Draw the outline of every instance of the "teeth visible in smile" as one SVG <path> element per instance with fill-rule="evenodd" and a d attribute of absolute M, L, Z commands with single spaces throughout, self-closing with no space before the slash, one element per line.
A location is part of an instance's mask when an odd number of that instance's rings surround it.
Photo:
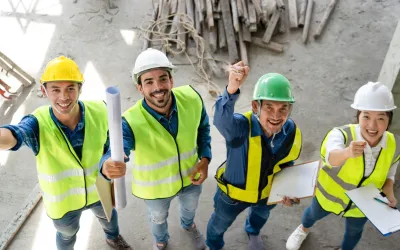
<path fill-rule="evenodd" d="M 270 120 L 269 121 L 270 123 L 274 125 L 278 125 L 280 122 L 274 122 Z"/>
<path fill-rule="evenodd" d="M 62 107 L 68 107 L 70 105 L 68 104 L 59 104 L 61 103 L 57 104 Z"/>
<path fill-rule="evenodd" d="M 164 95 L 164 93 L 156 93 L 158 94 L 154 94 L 154 96 L 159 97 L 165 96 Z"/>

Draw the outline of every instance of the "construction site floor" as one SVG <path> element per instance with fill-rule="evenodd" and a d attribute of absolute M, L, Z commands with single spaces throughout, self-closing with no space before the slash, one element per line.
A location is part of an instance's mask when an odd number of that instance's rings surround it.
<path fill-rule="evenodd" d="M 300 161 L 318 160 L 320 143 L 327 131 L 333 127 L 355 121 L 355 112 L 350 107 L 355 91 L 369 81 L 376 81 L 394 31 L 400 16 L 400 0 L 363 0 L 357 1 L 343 0 L 338 2 L 321 38 L 316 42 L 312 37 L 306 46 L 301 41 L 301 31 L 291 30 L 286 34 L 273 39 L 284 44 L 285 52 L 278 54 L 251 45 L 248 51 L 251 70 L 236 106 L 236 112 L 248 111 L 250 107 L 253 86 L 260 76 L 268 72 L 277 72 L 286 75 L 293 85 L 296 102 L 291 116 L 302 131 L 304 140 Z M 116 85 L 121 89 L 122 109 L 130 108 L 141 97 L 130 77 L 134 62 L 142 47 L 142 42 L 138 28 L 143 21 L 151 18 L 151 1 L 135 0 L 114 0 L 119 10 L 106 11 L 106 0 L 73 1 L 69 0 L 10 0 L 0 2 L 0 50 L 38 80 L 47 62 L 51 59 L 62 54 L 72 57 L 78 63 L 86 78 L 81 99 L 104 99 L 106 86 Z M 7 226 L 37 183 L 35 158 L 30 149 L 24 146 L 19 152 L 0 152 L 0 231 Z M 131 175 L 129 170 L 127 178 L 128 206 L 119 213 L 120 232 L 136 250 L 151 249 L 153 240 L 148 224 L 145 203 L 130 194 Z M 50 219 L 46 215 L 41 201 L 8 248 L 12 250 L 29 249 L 55 249 L 55 230 Z M 284 249 L 287 238 L 300 223 L 303 211 L 310 203 L 311 199 L 304 199 L 300 205 L 290 208 L 279 205 L 272 212 L 261 233 L 267 249 L 276 250 Z M 205 182 L 195 222 L 204 234 L 207 223 L 213 210 L 213 197 L 216 187 L 214 176 L 216 168 L 226 159 L 225 140 L 212 125 L 212 145 L 213 158 L 209 170 L 209 178 Z M 344 219 L 331 215 L 315 225 L 301 249 L 320 250 L 335 249 L 339 247 L 344 234 Z M 12 102 L 0 101 L 0 125 L 19 122 L 22 117 L 42 105 L 49 104 L 45 98 L 38 97 L 38 83 Z M 109 250 L 99 223 L 90 212 L 85 212 L 82 217 L 75 249 Z M 357 250 L 400 249 L 399 233 L 384 238 L 368 221 L 361 241 Z M 212 108 L 215 101 L 208 93 L 207 86 L 193 81 L 194 71 L 189 65 L 177 65 L 179 69 L 174 77 L 176 86 L 192 84 L 203 97 L 212 124 L 213 120 Z M 195 248 L 179 226 L 178 202 L 174 201 L 171 207 L 168 222 L 171 236 L 169 249 L 191 250 Z M 247 237 L 243 230 L 246 213 L 242 213 L 225 235 L 226 250 L 247 249 Z M 311 21 L 311 34 L 317 27 L 329 0 L 315 1 L 314 14 Z M 227 79 L 214 79 L 221 89 L 227 84 Z M 400 202 L 400 186 L 396 184 L 397 197 Z M 187 62 L 171 59 L 177 64 Z"/>

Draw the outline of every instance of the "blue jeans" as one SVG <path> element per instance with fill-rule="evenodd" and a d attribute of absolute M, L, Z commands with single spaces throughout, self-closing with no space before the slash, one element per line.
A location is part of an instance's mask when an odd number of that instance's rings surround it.
<path fill-rule="evenodd" d="M 177 196 L 178 196 L 180 203 L 180 220 L 181 226 L 185 229 L 190 228 L 193 224 L 199 198 L 202 191 L 202 185 L 192 185 L 185 187 L 176 195 L 172 197 L 162 199 L 148 200 L 144 200 L 147 206 L 150 225 L 151 227 L 152 233 L 157 243 L 166 243 L 170 237 L 168 231 L 168 222 L 167 224 L 168 213 L 171 201 Z"/>
<path fill-rule="evenodd" d="M 57 231 L 56 236 L 56 244 L 58 250 L 73 250 L 76 239 L 76 235 L 80 228 L 79 223 L 80 218 L 83 211 L 90 209 L 97 218 L 102 226 L 105 233 L 107 239 L 115 239 L 119 236 L 118 217 L 116 212 L 114 208 L 112 212 L 112 217 L 110 222 L 108 222 L 102 206 L 100 201 L 85 207 L 79 210 L 69 212 L 62 217 L 61 219 L 53 220 L 53 223 Z"/>
<path fill-rule="evenodd" d="M 266 199 L 262 200 L 255 204 L 246 203 L 233 200 L 217 187 L 216 193 L 214 197 L 214 211 L 208 223 L 207 230 L 207 238 L 206 243 L 210 250 L 219 250 L 225 245 L 223 238 L 224 234 L 234 221 L 239 214 L 247 208 L 249 208 L 248 216 L 245 223 L 245 231 L 250 235 L 259 235 L 260 231 L 267 221 L 269 216 L 270 212 L 276 205 L 266 205 Z"/>
<path fill-rule="evenodd" d="M 367 218 L 354 218 L 346 217 L 346 226 L 345 231 L 344 238 L 341 245 L 341 250 L 353 250 L 359 241 L 361 239 L 365 223 L 367 222 Z M 330 214 L 330 212 L 325 211 L 321 206 L 315 196 L 311 204 L 304 212 L 302 219 L 302 223 L 303 227 L 307 228 L 311 228 L 314 224 L 316 222 L 321 219 Z"/>

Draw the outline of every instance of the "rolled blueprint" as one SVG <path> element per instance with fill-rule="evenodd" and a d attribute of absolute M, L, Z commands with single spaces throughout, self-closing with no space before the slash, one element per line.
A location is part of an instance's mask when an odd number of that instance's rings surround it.
<path fill-rule="evenodd" d="M 113 161 L 123 162 L 124 160 L 123 138 L 122 129 L 121 102 L 119 89 L 116 87 L 108 87 L 106 90 L 106 97 L 108 113 L 109 134 L 110 140 L 111 157 Z M 114 186 L 115 208 L 118 209 L 124 209 L 127 203 L 126 194 L 125 176 L 123 176 L 114 180 Z"/>

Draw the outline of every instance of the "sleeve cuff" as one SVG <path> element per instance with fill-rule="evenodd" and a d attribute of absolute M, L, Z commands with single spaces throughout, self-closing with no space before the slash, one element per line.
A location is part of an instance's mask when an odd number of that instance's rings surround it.
<path fill-rule="evenodd" d="M 103 175 L 102 171 L 102 167 L 105 161 L 110 158 L 111 155 L 109 150 L 101 159 L 99 165 L 99 172 L 101 176 L 105 179 L 110 182 L 112 180 L 108 179 L 105 175 Z"/>

